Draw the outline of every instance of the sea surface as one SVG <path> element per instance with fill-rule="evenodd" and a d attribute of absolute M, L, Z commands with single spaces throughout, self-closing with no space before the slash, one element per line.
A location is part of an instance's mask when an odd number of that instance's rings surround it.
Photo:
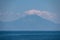
<path fill-rule="evenodd" d="M 60 40 L 60 31 L 0 31 L 0 40 Z"/>

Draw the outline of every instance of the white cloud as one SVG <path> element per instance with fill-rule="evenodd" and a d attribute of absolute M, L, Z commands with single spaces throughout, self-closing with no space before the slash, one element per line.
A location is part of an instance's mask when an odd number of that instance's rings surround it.
<path fill-rule="evenodd" d="M 4 22 L 8 22 L 16 20 L 24 16 L 23 14 L 19 13 L 10 12 L 6 12 L 4 13 L 0 13 L 0 21 Z"/>
<path fill-rule="evenodd" d="M 42 13 L 38 10 L 33 10 L 35 9 L 31 10 L 25 11 L 25 13 L 30 15 L 35 14 L 37 14 Z"/>
<path fill-rule="evenodd" d="M 17 20 L 28 15 L 36 15 L 43 18 L 44 19 L 51 21 L 55 23 L 60 23 L 60 21 L 59 16 L 53 13 L 51 13 L 47 11 L 43 11 L 32 9 L 33 10 L 28 10 L 23 13 L 19 13 L 9 12 L 0 13 L 0 21 L 4 22 L 8 22 L 12 21 Z"/>
<path fill-rule="evenodd" d="M 43 11 L 32 9 L 34 10 L 29 10 L 24 12 L 29 15 L 33 15 L 34 14 L 43 18 L 47 20 L 51 21 L 55 23 L 60 23 L 60 19 L 58 19 L 58 15 L 57 15 L 53 13 L 51 13 L 47 11 Z"/>

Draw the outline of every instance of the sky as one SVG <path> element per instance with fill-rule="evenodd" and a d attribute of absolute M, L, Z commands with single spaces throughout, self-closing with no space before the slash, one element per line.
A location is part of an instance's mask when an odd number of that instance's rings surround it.
<path fill-rule="evenodd" d="M 13 31 L 18 31 L 16 30 L 21 31 L 26 31 L 24 30 L 29 31 L 27 30 L 32 31 L 60 31 L 60 0 L 0 0 L 0 30 Z"/>

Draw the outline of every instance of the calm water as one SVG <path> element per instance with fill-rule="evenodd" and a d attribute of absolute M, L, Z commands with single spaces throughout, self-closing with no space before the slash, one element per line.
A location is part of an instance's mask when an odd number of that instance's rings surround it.
<path fill-rule="evenodd" d="M 60 40 L 60 31 L 0 31 L 0 40 Z"/>

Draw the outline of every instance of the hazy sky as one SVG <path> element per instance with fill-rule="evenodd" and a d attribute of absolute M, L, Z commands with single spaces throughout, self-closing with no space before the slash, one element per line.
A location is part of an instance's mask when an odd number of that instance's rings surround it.
<path fill-rule="evenodd" d="M 60 15 L 60 0 L 0 0 L 0 30 L 21 30 L 19 31 L 24 30 L 24 31 L 27 30 L 28 31 L 29 30 L 33 31 L 33 30 L 46 31 L 44 30 L 49 31 L 60 31 L 60 17 L 59 19 Z"/>

